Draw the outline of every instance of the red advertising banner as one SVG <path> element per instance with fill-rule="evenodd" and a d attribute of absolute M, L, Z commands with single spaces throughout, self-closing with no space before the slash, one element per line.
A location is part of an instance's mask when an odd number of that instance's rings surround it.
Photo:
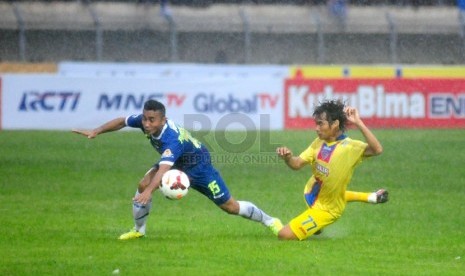
<path fill-rule="evenodd" d="M 435 78 L 413 79 L 317 79 L 295 78 L 285 80 L 284 115 L 284 128 L 289 129 L 309 128 L 314 126 L 312 114 L 314 107 L 320 102 L 326 99 L 342 99 L 348 105 L 356 107 L 365 123 L 371 127 L 402 128 L 458 128 L 465 127 L 465 79 L 439 79 Z"/>

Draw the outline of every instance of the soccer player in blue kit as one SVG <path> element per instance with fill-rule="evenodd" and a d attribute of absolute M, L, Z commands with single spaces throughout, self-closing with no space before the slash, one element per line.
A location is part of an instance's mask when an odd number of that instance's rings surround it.
<path fill-rule="evenodd" d="M 133 214 L 135 225 L 133 229 L 119 237 L 120 240 L 136 239 L 144 236 L 146 232 L 146 222 L 152 206 L 152 193 L 159 188 L 163 174 L 167 171 L 175 168 L 185 172 L 190 179 L 191 187 L 206 196 L 226 213 L 240 216 L 261 223 L 267 227 L 277 236 L 282 227 L 280 219 L 271 217 L 251 202 L 234 200 L 219 172 L 213 167 L 208 149 L 183 128 L 177 125 L 165 116 L 166 110 L 163 104 L 155 100 L 149 100 L 144 103 L 143 113 L 138 115 L 116 118 L 92 130 L 73 130 L 73 132 L 83 135 L 91 139 L 100 134 L 119 130 L 127 126 L 140 129 L 145 133 L 151 144 L 161 156 L 159 162 L 149 169 L 140 182 L 133 200 Z"/>

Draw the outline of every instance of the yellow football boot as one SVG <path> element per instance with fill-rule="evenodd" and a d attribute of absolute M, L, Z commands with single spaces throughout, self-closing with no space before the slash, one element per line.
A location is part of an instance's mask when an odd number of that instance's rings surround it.
<path fill-rule="evenodd" d="M 141 233 L 134 229 L 133 229 L 128 232 L 121 235 L 118 239 L 121 240 L 127 240 L 140 238 L 145 236 Z"/>
<path fill-rule="evenodd" d="M 274 235 L 278 236 L 279 231 L 283 228 L 283 226 L 281 220 L 277 218 L 274 218 L 272 224 L 267 227 L 272 231 Z"/>

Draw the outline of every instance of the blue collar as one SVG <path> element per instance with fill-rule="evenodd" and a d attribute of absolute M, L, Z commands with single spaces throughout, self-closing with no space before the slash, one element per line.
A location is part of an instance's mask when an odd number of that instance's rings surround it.
<path fill-rule="evenodd" d="M 344 133 L 342 134 L 336 138 L 336 141 L 339 141 L 344 139 L 347 138 L 347 135 Z"/>

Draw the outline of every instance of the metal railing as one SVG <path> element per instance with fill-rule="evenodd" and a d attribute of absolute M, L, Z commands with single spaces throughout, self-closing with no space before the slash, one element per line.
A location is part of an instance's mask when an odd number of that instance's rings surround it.
<path fill-rule="evenodd" d="M 327 45 L 326 46 L 328 33 L 326 27 L 327 21 L 322 20 L 321 14 L 309 8 L 308 21 L 315 26 L 315 33 L 317 42 L 316 57 L 317 63 L 324 64 L 328 62 Z M 254 31 L 251 25 L 251 19 L 247 9 L 239 6 L 238 11 L 238 16 L 242 22 L 243 52 L 243 62 L 247 64 L 253 62 Z M 385 20 L 387 28 L 386 32 L 388 36 L 389 63 L 399 63 L 399 23 L 395 16 L 389 12 L 385 12 Z M 95 60 L 100 62 L 103 58 L 104 50 L 104 29 L 98 12 L 90 1 L 79 1 L 87 10 L 93 21 L 95 36 Z M 20 6 L 16 1 L 12 1 L 12 5 L 14 16 L 17 22 L 18 32 L 18 53 L 20 61 L 27 61 L 28 57 L 27 41 L 26 37 L 27 33 L 27 27 L 25 23 L 25 16 Z M 162 15 L 168 26 L 169 40 L 169 62 L 183 62 L 179 57 L 179 34 L 177 20 L 170 12 L 166 12 L 162 10 Z M 465 60 L 465 11 L 460 14 L 458 19 L 459 31 L 459 35 L 462 41 L 461 50 L 463 60 Z"/>

